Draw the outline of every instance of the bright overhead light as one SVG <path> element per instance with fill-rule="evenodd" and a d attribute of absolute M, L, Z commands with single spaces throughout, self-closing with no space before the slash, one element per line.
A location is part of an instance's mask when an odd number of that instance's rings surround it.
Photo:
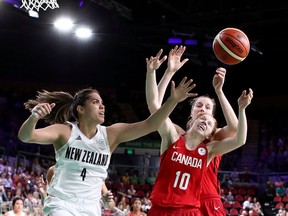
<path fill-rule="evenodd" d="M 91 29 L 84 27 L 80 27 L 82 28 L 78 28 L 75 33 L 76 33 L 76 36 L 80 38 L 87 38 L 91 37 L 92 33 Z"/>
<path fill-rule="evenodd" d="M 55 21 L 54 26 L 61 31 L 68 31 L 72 29 L 73 25 L 73 21 L 71 19 L 67 18 L 59 18 L 59 19 Z"/>

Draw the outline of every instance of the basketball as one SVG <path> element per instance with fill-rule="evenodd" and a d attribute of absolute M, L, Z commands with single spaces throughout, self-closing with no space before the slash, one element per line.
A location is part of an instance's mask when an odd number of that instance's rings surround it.
<path fill-rule="evenodd" d="M 250 43 L 249 39 L 245 33 L 239 29 L 235 28 L 226 28 L 222 30 L 215 36 L 213 43 L 213 51 L 218 60 L 227 65 L 233 65 L 237 64 L 241 62 L 248 56 L 250 49 Z"/>

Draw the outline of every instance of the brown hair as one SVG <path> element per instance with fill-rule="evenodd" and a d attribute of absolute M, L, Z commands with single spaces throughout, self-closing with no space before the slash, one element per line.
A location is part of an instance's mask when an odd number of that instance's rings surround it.
<path fill-rule="evenodd" d="M 35 99 L 31 99 L 24 103 L 25 109 L 32 110 L 37 104 L 42 103 L 55 103 L 55 107 L 52 109 L 51 113 L 47 115 L 43 118 L 46 122 L 51 124 L 56 123 L 63 123 L 73 117 L 78 121 L 78 117 L 77 106 L 79 105 L 83 105 L 89 97 L 91 93 L 100 93 L 96 89 L 90 88 L 85 88 L 75 93 L 74 98 L 69 92 L 59 91 L 55 91 L 51 92 L 46 90 L 38 91 L 38 94 Z"/>

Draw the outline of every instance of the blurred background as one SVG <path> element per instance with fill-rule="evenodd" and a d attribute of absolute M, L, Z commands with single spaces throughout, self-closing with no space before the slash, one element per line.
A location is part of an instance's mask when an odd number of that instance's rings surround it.
<path fill-rule="evenodd" d="M 251 43 L 251 49 L 249 55 L 242 64 L 231 67 L 226 66 L 229 74 L 226 83 L 227 93 L 234 92 L 238 94 L 243 88 L 252 87 L 255 91 L 255 95 L 264 96 L 272 95 L 287 94 L 282 66 L 286 59 L 285 52 L 287 48 L 285 25 L 287 27 L 287 7 L 283 1 L 276 1 L 272 3 L 268 1 L 200 1 L 182 0 L 178 1 L 166 0 L 135 1 L 123 0 L 116 1 L 92 0 L 57 0 L 59 8 L 38 11 L 38 18 L 31 17 L 24 7 L 20 8 L 23 3 L 19 0 L 1 0 L 0 26 L 2 55 L 1 74 L 1 79 L 49 83 L 66 83 L 113 87 L 122 89 L 121 94 L 126 93 L 125 89 L 138 88 L 142 90 L 145 77 L 145 58 L 156 54 L 161 47 L 166 55 L 176 45 L 167 43 L 169 39 L 177 38 L 180 44 L 187 46 L 186 55 L 190 60 L 180 72 L 179 77 L 186 75 L 193 78 L 198 84 L 200 93 L 211 90 L 210 80 L 216 68 L 222 64 L 215 57 L 211 48 L 213 39 L 218 32 L 227 27 L 234 27 L 243 30 L 249 38 Z M 63 32 L 55 28 L 54 23 L 57 19 L 64 16 L 68 17 L 73 21 L 74 25 L 70 31 Z M 91 28 L 92 35 L 88 40 L 80 39 L 75 36 L 75 29 L 83 26 Z"/>

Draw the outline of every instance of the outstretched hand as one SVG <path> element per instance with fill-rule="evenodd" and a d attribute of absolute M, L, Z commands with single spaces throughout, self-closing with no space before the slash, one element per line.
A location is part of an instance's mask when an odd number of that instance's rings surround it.
<path fill-rule="evenodd" d="M 188 60 L 190 59 L 186 58 L 181 61 L 182 56 L 184 53 L 186 49 L 186 46 L 182 46 L 182 44 L 179 48 L 177 45 L 169 52 L 168 62 L 168 66 L 167 71 L 174 73 L 178 71 Z"/>
<path fill-rule="evenodd" d="M 216 73 L 213 78 L 213 79 L 212 83 L 214 88 L 216 92 L 222 90 L 222 88 L 224 84 L 226 72 L 226 69 L 221 67 L 219 67 L 218 69 L 217 67 Z"/>
<path fill-rule="evenodd" d="M 171 81 L 171 95 L 176 101 L 180 102 L 184 100 L 189 97 L 194 97 L 198 95 L 197 93 L 188 93 L 193 89 L 194 89 L 196 85 L 193 81 L 192 79 L 187 80 L 187 77 L 184 77 L 180 83 L 176 88 L 175 86 L 175 82 L 173 81 Z"/>
<path fill-rule="evenodd" d="M 158 69 L 161 65 L 167 58 L 167 56 L 166 55 L 161 58 L 162 52 L 163 54 L 163 49 L 160 49 L 160 50 L 155 57 L 151 56 L 149 59 L 147 58 L 146 57 L 147 71 L 153 72 L 153 71 Z"/>
<path fill-rule="evenodd" d="M 243 90 L 242 94 L 241 95 L 238 99 L 238 103 L 239 109 L 244 109 L 251 103 L 253 96 L 253 91 L 250 87 L 249 90 L 248 94 L 246 90 Z"/>

